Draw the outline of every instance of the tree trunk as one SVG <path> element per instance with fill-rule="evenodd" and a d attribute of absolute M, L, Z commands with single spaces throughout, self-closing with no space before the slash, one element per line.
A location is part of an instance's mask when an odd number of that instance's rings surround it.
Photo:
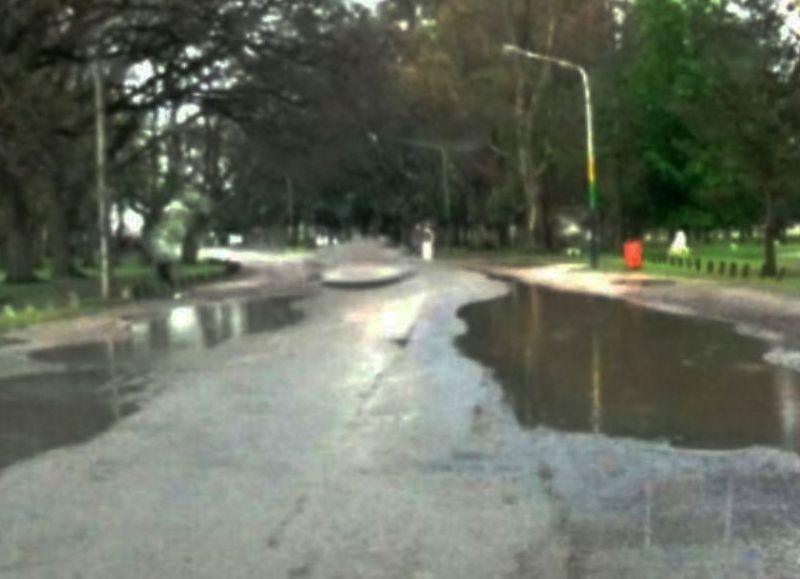
<path fill-rule="evenodd" d="M 775 202 L 774 193 L 768 192 L 766 195 L 766 209 L 764 233 L 764 262 L 761 274 L 765 277 L 773 277 L 777 275 L 777 262 L 775 242 L 777 231 L 777 225 L 775 211 Z"/>
<path fill-rule="evenodd" d="M 75 256 L 83 268 L 94 268 L 98 266 L 96 251 L 96 244 L 93 239 L 92 235 L 85 233 L 81 233 Z"/>
<path fill-rule="evenodd" d="M 539 246 L 549 253 L 555 250 L 555 237 L 552 213 L 548 197 L 545 193 L 541 193 L 538 197 L 538 203 L 539 207 L 538 211 L 537 238 Z"/>
<path fill-rule="evenodd" d="M 72 266 L 72 255 L 69 234 L 68 216 L 62 199 L 58 192 L 52 191 L 49 196 L 48 219 L 48 238 L 51 261 L 51 276 L 56 279 L 61 279 L 72 276 L 75 272 Z"/>
<path fill-rule="evenodd" d="M 197 232 L 190 230 L 184 238 L 182 243 L 181 252 L 181 263 L 185 265 L 195 265 L 198 263 L 199 243 L 198 238 L 199 236 Z"/>
<path fill-rule="evenodd" d="M 184 184 L 183 180 L 184 172 L 184 155 L 182 135 L 178 128 L 179 124 L 178 119 L 178 105 L 172 105 L 170 112 L 169 129 L 172 133 L 167 141 L 167 159 L 168 163 L 165 181 L 165 188 L 170 200 L 175 200 L 180 198 L 183 192 Z"/>
<path fill-rule="evenodd" d="M 35 271 L 33 222 L 23 194 L 16 180 L 11 175 L 0 172 L 0 186 L 4 188 L 7 202 L 5 214 L 6 220 L 5 226 L 6 234 L 5 270 L 7 283 L 27 283 L 36 280 Z"/>
<path fill-rule="evenodd" d="M 207 225 L 207 220 L 202 217 L 197 217 L 190 223 L 185 236 L 182 242 L 181 253 L 181 263 L 185 265 L 194 265 L 198 263 L 198 257 L 200 246 L 200 238 L 202 234 L 206 229 Z"/>
<path fill-rule="evenodd" d="M 542 96 L 550 79 L 550 64 L 540 64 L 540 70 L 535 84 L 528 91 L 530 70 L 519 61 L 516 70 L 517 78 L 515 100 L 515 115 L 517 130 L 517 149 L 519 172 L 524 193 L 526 209 L 526 237 L 529 242 L 535 243 L 538 214 L 538 198 L 541 193 L 541 185 L 539 181 L 542 172 L 534 167 L 532 144 L 536 118 L 541 106 Z M 556 30 L 556 16 L 551 13 L 543 49 L 545 53 L 549 53 L 554 43 Z"/>
<path fill-rule="evenodd" d="M 11 284 L 18 283 L 27 283 L 35 281 L 33 251 L 31 237 L 24 229 L 20 227 L 12 220 L 11 225 L 7 231 L 6 251 L 5 260 L 6 282 Z"/>

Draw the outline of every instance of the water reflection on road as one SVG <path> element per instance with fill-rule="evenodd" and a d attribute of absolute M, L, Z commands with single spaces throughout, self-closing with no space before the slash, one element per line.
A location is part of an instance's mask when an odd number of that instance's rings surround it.
<path fill-rule="evenodd" d="M 459 314 L 468 323 L 468 332 L 457 340 L 462 352 L 493 369 L 520 424 L 531 427 L 542 425 L 566 431 L 605 433 L 609 435 L 664 440 L 675 445 L 694 448 L 729 449 L 764 444 L 797 451 L 800 440 L 800 374 L 763 362 L 768 345 L 761 340 L 737 334 L 729 325 L 645 309 L 617 300 L 515 285 L 508 296 L 464 307 Z"/>
<path fill-rule="evenodd" d="M 31 359 L 49 364 L 51 368 L 45 372 L 0 378 L 0 468 L 49 449 L 85 441 L 108 428 L 118 419 L 136 411 L 140 407 L 143 393 L 151 383 L 151 372 L 173 353 L 212 348 L 235 337 L 277 330 L 298 321 L 303 317 L 291 298 L 272 298 L 239 302 L 177 306 L 156 317 L 131 321 L 129 337 L 122 340 L 106 340 L 39 350 L 30 354 Z"/>
<path fill-rule="evenodd" d="M 236 337 L 276 330 L 300 320 L 302 314 L 293 307 L 294 300 L 287 298 L 273 298 L 273 299 L 227 303 L 205 304 L 197 306 L 183 305 L 173 308 L 161 316 L 147 319 L 131 320 L 129 339 L 112 342 L 91 342 L 79 345 L 40 350 L 31 354 L 31 359 L 71 366 L 126 364 L 132 361 L 144 363 L 181 351 L 211 348 Z"/>

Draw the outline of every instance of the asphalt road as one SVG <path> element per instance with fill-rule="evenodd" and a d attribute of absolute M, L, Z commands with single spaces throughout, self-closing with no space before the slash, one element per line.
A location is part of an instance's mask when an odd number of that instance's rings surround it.
<path fill-rule="evenodd" d="M 0 578 L 57 579 L 224 578 L 427 579 L 605 577 L 800 577 L 800 494 L 800 462 L 797 455 L 762 448 L 729 453 L 683 451 L 655 443 L 539 429 L 521 430 L 491 373 L 459 354 L 452 340 L 465 329 L 455 312 L 464 304 L 503 295 L 507 288 L 480 275 L 445 266 L 415 263 L 417 274 L 399 284 L 359 291 L 317 288 L 296 304 L 303 319 L 276 331 L 233 338 L 210 350 L 184 352 L 159 367 L 153 378 L 161 393 L 136 412 L 86 444 L 54 450 L 0 470 Z M 315 258 L 329 265 L 368 260 L 403 261 L 396 255 L 364 244 L 332 249 Z M 272 274 L 245 278 L 236 292 L 267 291 Z M 213 299 L 225 297 L 218 287 Z"/>
<path fill-rule="evenodd" d="M 503 286 L 466 272 L 422 267 L 416 276 L 400 284 L 367 291 L 323 290 L 297 304 L 304 314 L 302 322 L 274 333 L 235 339 L 215 349 L 185 357 L 156 378 L 169 387 L 142 410 L 87 444 L 53 451 L 0 472 L 0 576 L 25 578 L 336 577 L 454 578 L 516 576 L 522 554 L 533 548 L 546 552 L 551 513 L 534 466 L 513 457 L 513 439 L 521 435 L 509 415 L 494 421 L 489 413 L 502 406 L 479 366 L 457 355 L 451 339 L 463 329 L 455 314 L 460 304 L 501 294 Z M 540 565 L 559 564 L 555 550 L 552 561 L 543 556 Z M 357 260 L 363 248 L 346 256 Z"/>

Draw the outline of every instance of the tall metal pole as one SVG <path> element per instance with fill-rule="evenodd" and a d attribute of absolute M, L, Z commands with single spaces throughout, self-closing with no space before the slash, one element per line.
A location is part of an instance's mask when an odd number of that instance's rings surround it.
<path fill-rule="evenodd" d="M 590 230 L 590 264 L 593 269 L 598 268 L 599 256 L 598 229 L 598 218 L 597 214 L 598 198 L 594 132 L 593 109 L 590 78 L 585 68 L 575 63 L 558 58 L 543 55 L 520 48 L 516 46 L 507 44 L 503 48 L 504 53 L 516 54 L 528 58 L 551 63 L 578 72 L 582 80 L 584 91 L 586 127 L 587 172 Z"/>
<path fill-rule="evenodd" d="M 590 78 L 585 69 L 576 65 L 583 81 L 585 98 L 585 109 L 587 144 L 587 175 L 590 215 L 590 227 L 591 231 L 590 252 L 591 267 L 597 270 L 599 259 L 598 234 L 597 197 L 597 180 L 594 135 L 593 109 Z"/>
<path fill-rule="evenodd" d="M 103 299 L 109 299 L 111 295 L 111 276 L 109 222 L 109 208 L 108 191 L 106 181 L 106 144 L 105 105 L 103 81 L 98 59 L 96 57 L 92 64 L 92 74 L 94 82 L 96 134 L 96 180 L 98 211 L 98 224 L 100 240 L 100 260 L 101 294 Z"/>

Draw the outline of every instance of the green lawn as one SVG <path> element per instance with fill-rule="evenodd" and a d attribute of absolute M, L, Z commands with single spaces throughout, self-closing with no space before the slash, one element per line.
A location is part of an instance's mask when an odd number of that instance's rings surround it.
<path fill-rule="evenodd" d="M 33 324 L 62 318 L 98 310 L 121 302 L 118 298 L 107 303 L 100 298 L 99 273 L 97 269 L 85 268 L 79 270 L 83 277 L 64 280 L 52 280 L 49 269 L 45 267 L 36 272 L 39 281 L 33 283 L 8 285 L 4 281 L 4 273 L 0 270 L 0 331 L 23 327 Z M 153 268 L 137 261 L 133 260 L 121 264 L 113 271 L 116 287 L 131 287 L 144 283 L 156 284 L 157 280 Z M 224 266 L 216 263 L 202 263 L 194 266 L 177 266 L 177 277 L 219 274 L 224 270 Z"/>
<path fill-rule="evenodd" d="M 646 262 L 644 272 L 663 277 L 713 280 L 727 284 L 800 295 L 800 241 L 778 246 L 778 266 L 787 270 L 786 277 L 780 281 L 773 279 L 759 279 L 758 275 L 762 262 L 762 247 L 759 243 L 737 244 L 720 243 L 692 246 L 692 257 L 703 259 L 702 272 L 675 265 Z M 437 258 L 462 262 L 488 262 L 494 265 L 509 267 L 532 267 L 558 263 L 584 263 L 589 259 L 585 253 L 578 257 L 573 256 L 535 253 L 518 249 L 488 250 L 447 249 L 437 252 Z M 704 263 L 708 260 L 735 262 L 740 266 L 750 264 L 751 277 L 746 280 L 723 275 L 706 273 Z M 600 260 L 600 270 L 610 272 L 627 272 L 621 254 L 603 253 Z M 668 244 L 645 244 L 645 257 L 666 256 Z"/>
<path fill-rule="evenodd" d="M 704 260 L 710 259 L 717 260 L 735 261 L 741 263 L 749 263 L 754 271 L 760 269 L 763 259 L 763 246 L 759 243 L 750 242 L 745 244 L 716 242 L 711 244 L 695 245 L 690 245 L 693 257 L 698 257 Z M 789 270 L 800 273 L 800 242 L 794 241 L 777 246 L 777 254 L 779 267 L 785 267 Z M 651 243 L 646 245 L 646 255 L 667 255 L 668 244 Z"/>

